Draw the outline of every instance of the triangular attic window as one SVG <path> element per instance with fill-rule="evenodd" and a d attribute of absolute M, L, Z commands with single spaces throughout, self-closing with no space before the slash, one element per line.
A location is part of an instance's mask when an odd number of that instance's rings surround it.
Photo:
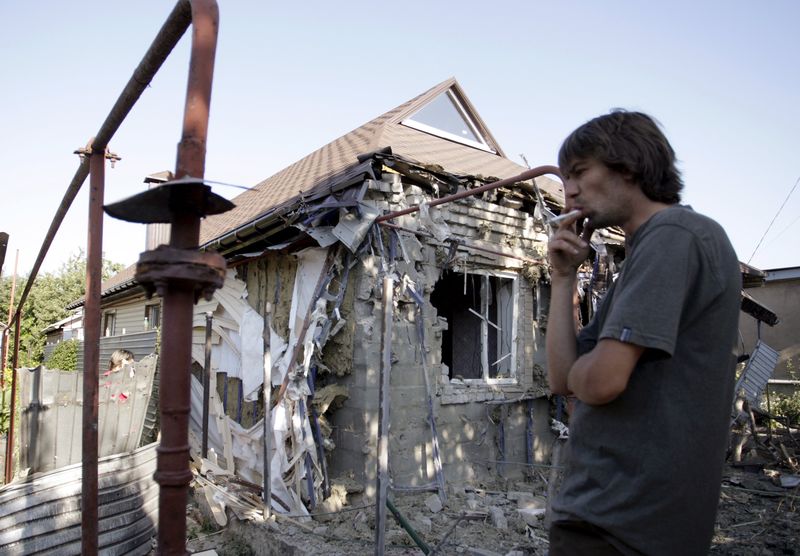
<path fill-rule="evenodd" d="M 446 139 L 455 141 L 484 150 L 491 152 L 495 152 L 489 145 L 453 90 L 449 89 L 439 95 L 403 121 L 402 124 Z"/>

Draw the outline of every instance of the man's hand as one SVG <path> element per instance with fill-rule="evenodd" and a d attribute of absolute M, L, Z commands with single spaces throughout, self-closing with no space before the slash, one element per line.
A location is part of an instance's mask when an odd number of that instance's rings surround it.
<path fill-rule="evenodd" d="M 549 239 L 548 246 L 548 255 L 551 267 L 552 273 L 558 276 L 565 277 L 574 276 L 577 269 L 589 256 L 590 249 L 589 240 L 594 230 L 587 223 L 580 237 L 576 231 L 577 223 L 582 216 L 581 212 L 575 212 L 575 214 L 569 215 L 561 222 Z"/>

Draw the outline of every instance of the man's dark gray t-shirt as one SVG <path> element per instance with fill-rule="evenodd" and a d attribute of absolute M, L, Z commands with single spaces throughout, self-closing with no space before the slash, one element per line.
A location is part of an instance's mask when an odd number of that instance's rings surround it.
<path fill-rule="evenodd" d="M 553 504 L 555 520 L 582 520 L 601 527 L 619 541 L 624 552 L 658 555 L 707 554 L 712 536 L 726 447 L 734 383 L 734 359 L 732 353 L 737 330 L 741 282 L 737 258 L 724 231 L 715 221 L 677 204 L 654 215 L 629 238 L 627 258 L 624 267 L 592 322 L 578 334 L 578 354 L 589 352 L 600 339 L 611 338 L 646 348 L 631 376 L 625 391 L 609 404 L 594 406 L 578 402 L 570 418 L 569 461 L 563 485 Z"/>

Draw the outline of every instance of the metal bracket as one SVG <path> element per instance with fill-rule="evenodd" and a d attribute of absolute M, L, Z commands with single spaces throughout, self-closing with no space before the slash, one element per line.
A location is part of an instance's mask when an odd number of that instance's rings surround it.
<path fill-rule="evenodd" d="M 149 299 L 155 293 L 163 297 L 165 293 L 167 285 L 172 282 L 186 282 L 194 284 L 194 291 L 195 303 L 202 294 L 206 300 L 211 300 L 214 291 L 222 287 L 224 283 L 226 268 L 225 258 L 214 252 L 200 252 L 189 249 L 182 249 L 163 245 L 153 250 L 142 253 L 136 267 L 135 278 L 144 288 Z"/>

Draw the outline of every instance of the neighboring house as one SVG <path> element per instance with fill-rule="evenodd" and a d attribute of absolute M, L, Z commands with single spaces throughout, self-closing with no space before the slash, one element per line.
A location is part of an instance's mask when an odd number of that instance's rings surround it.
<path fill-rule="evenodd" d="M 138 360 L 156 351 L 158 331 L 161 325 L 161 300 L 157 297 L 147 299 L 143 290 L 134 279 L 135 264 L 115 274 L 101 284 L 101 314 L 100 361 L 101 369 L 105 369 L 111 354 L 115 349 L 126 349 L 132 352 Z M 66 309 L 82 308 L 85 300 L 82 298 L 69 304 Z M 78 354 L 77 369 L 83 370 L 83 350 L 79 349 Z"/>
<path fill-rule="evenodd" d="M 745 292 L 753 299 L 777 313 L 778 321 L 774 326 L 760 326 L 760 339 L 780 353 L 771 383 L 771 390 L 787 392 L 800 386 L 800 266 L 765 270 L 763 279 L 751 285 L 745 284 Z M 759 336 L 759 327 L 757 321 L 742 314 L 740 325 L 744 352 L 752 350 Z"/>
<path fill-rule="evenodd" d="M 51 354 L 56 345 L 62 341 L 73 339 L 83 341 L 83 310 L 77 310 L 68 316 L 48 326 L 42 331 L 46 338 L 45 349 L 44 347 L 45 358 Z"/>

